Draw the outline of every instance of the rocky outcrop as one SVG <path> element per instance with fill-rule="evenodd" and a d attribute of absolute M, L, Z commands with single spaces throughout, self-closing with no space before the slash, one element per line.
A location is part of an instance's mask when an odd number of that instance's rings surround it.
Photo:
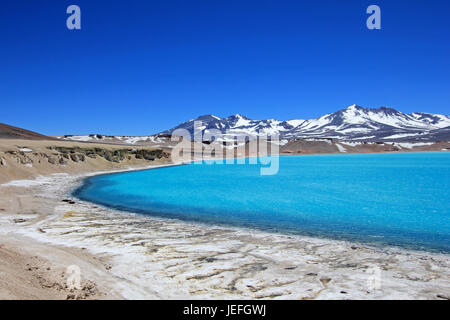
<path fill-rule="evenodd" d="M 0 144 L 0 184 L 15 179 L 23 179 L 39 175 L 46 175 L 54 173 L 68 173 L 89 172 L 101 170 L 111 170 L 129 168 L 147 167 L 153 165 L 171 163 L 170 149 L 165 150 L 148 146 L 134 147 L 125 147 L 122 145 L 107 145 L 84 143 L 60 142 L 42 142 L 38 141 L 20 142 L 25 144 L 17 145 L 14 141 Z"/>
<path fill-rule="evenodd" d="M 71 160 L 75 162 L 79 162 L 79 158 L 78 158 L 77 154 L 71 154 L 70 157 Z"/>
<path fill-rule="evenodd" d="M 170 160 L 170 154 L 160 149 L 148 149 L 144 148 L 140 149 L 123 148 L 119 149 L 112 148 L 90 147 L 75 147 L 53 146 L 48 146 L 48 152 L 39 152 L 9 151 L 4 152 L 2 157 L 0 152 L 0 167 L 5 167 L 8 161 L 30 168 L 34 165 L 44 164 L 45 163 L 57 166 L 60 165 L 64 166 L 71 163 L 76 164 L 81 164 L 85 163 L 90 159 L 103 159 L 107 161 L 119 164 L 125 161 L 137 160 L 146 161 L 154 161 L 158 159 Z"/>
<path fill-rule="evenodd" d="M 57 163 L 57 159 L 55 157 L 51 156 L 49 156 L 47 160 L 48 160 L 49 163 L 54 165 L 55 164 Z"/>
<path fill-rule="evenodd" d="M 18 164 L 27 165 L 33 164 L 33 160 L 24 152 L 20 151 L 19 152 L 15 151 L 8 151 L 7 150 L 6 155 L 12 156 L 10 157 L 18 163 Z"/>
<path fill-rule="evenodd" d="M 111 162 L 120 163 L 125 160 L 131 160 L 132 158 L 139 159 L 143 159 L 148 161 L 152 161 L 163 158 L 170 159 L 170 154 L 165 152 L 161 149 L 143 149 L 129 148 L 110 150 L 110 149 L 95 147 L 91 148 L 71 147 L 62 147 L 56 146 L 47 148 L 53 151 L 57 151 L 59 155 L 68 160 L 75 162 L 85 162 L 87 157 L 94 159 L 98 157 L 104 158 L 106 160 Z"/>

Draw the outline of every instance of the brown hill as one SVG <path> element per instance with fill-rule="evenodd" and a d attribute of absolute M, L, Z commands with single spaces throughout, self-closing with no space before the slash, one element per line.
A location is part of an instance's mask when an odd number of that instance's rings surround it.
<path fill-rule="evenodd" d="M 38 140 L 55 140 L 57 139 L 47 136 L 31 131 L 16 127 L 1 123 L 0 124 L 0 139 L 15 139 Z"/>

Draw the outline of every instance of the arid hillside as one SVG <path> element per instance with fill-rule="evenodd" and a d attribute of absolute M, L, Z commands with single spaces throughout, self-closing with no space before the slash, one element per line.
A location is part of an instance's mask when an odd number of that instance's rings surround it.
<path fill-rule="evenodd" d="M 0 183 L 15 179 L 23 179 L 41 175 L 46 175 L 54 173 L 73 173 L 108 170 L 119 169 L 131 167 L 143 167 L 152 165 L 170 163 L 170 153 L 161 148 L 145 147 L 129 147 L 121 145 L 112 145 L 51 140 L 0 139 Z"/>
<path fill-rule="evenodd" d="M 0 124 L 0 139 L 16 139 L 39 140 L 54 140 L 56 139 L 48 136 L 47 136 L 31 131 L 16 127 L 1 123 Z"/>

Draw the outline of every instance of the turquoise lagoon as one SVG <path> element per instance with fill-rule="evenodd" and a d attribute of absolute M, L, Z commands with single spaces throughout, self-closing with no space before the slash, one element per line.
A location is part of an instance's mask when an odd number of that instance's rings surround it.
<path fill-rule="evenodd" d="M 398 154 L 321 155 L 301 156 L 280 156 L 278 173 L 274 175 L 260 175 L 260 165 L 248 164 L 209 164 L 201 163 L 147 170 L 101 175 L 87 178 L 82 186 L 73 192 L 76 197 L 109 207 L 151 216 L 178 219 L 192 222 L 253 228 L 267 231 L 323 237 L 383 245 L 393 245 L 416 249 L 450 253 L 450 153 L 404 153 Z"/>

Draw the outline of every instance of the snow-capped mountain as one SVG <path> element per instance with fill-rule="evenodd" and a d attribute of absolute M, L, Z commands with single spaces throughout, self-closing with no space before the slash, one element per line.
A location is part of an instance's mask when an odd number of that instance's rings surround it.
<path fill-rule="evenodd" d="M 450 141 L 450 117 L 445 115 L 415 112 L 407 115 L 392 108 L 383 107 L 374 109 L 352 105 L 344 109 L 313 119 L 298 119 L 283 121 L 273 119 L 263 120 L 252 120 L 240 114 L 236 114 L 225 118 L 221 118 L 213 115 L 206 115 L 190 120 L 160 134 L 136 137 L 132 136 L 108 136 L 99 134 L 81 135 L 69 135 L 57 137 L 64 140 L 139 145 L 148 145 L 161 146 L 170 144 L 170 135 L 177 129 L 185 129 L 194 137 L 194 122 L 201 122 L 201 126 L 196 129 L 202 130 L 203 135 L 209 133 L 219 140 L 231 140 L 238 136 L 253 137 L 259 135 L 279 135 L 282 140 L 290 140 L 301 138 L 324 138 L 345 141 L 375 142 L 379 141 L 390 142 L 423 142 Z"/>
<path fill-rule="evenodd" d="M 383 107 L 374 109 L 352 105 L 344 109 L 313 119 L 306 120 L 300 119 L 281 121 L 273 119 L 263 120 L 252 120 L 242 115 L 238 114 L 225 118 L 217 117 L 213 115 L 206 115 L 190 120 L 162 133 L 171 134 L 177 129 L 186 129 L 193 135 L 195 121 L 201 121 L 202 125 L 198 128 L 205 133 L 220 132 L 219 139 L 226 140 L 235 136 L 278 135 L 282 139 L 311 138 L 331 138 L 339 140 L 374 141 L 427 141 L 450 140 L 450 117 L 438 114 L 420 113 L 405 114 L 392 108 Z"/>

